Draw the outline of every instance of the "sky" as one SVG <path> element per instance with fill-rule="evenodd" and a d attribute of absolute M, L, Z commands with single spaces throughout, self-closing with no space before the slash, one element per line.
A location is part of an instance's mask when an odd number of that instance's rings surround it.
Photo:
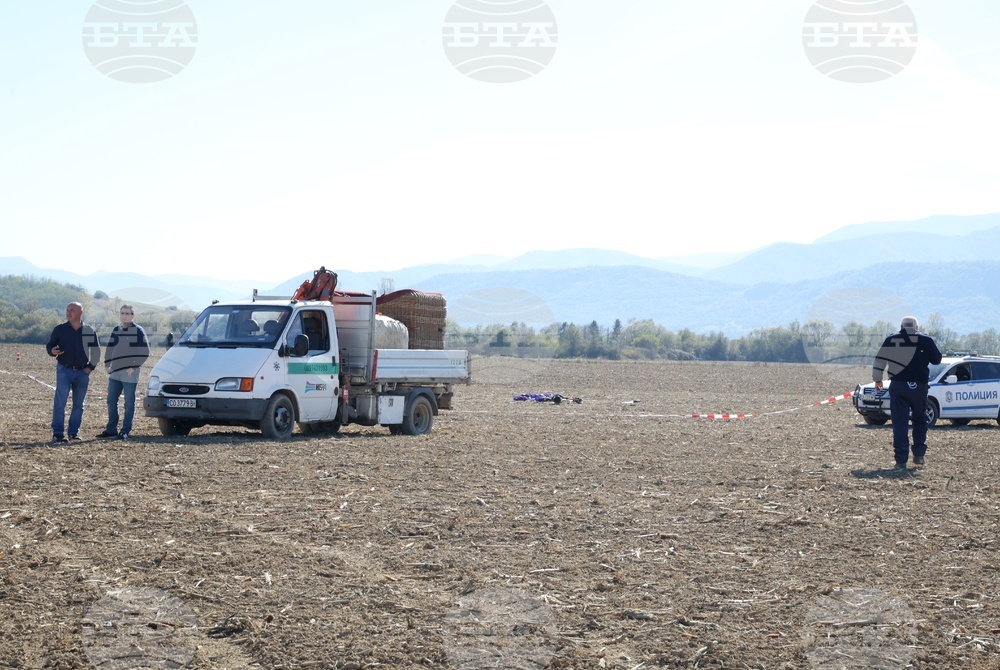
<path fill-rule="evenodd" d="M 776 242 L 809 242 L 847 224 L 1000 211 L 1000 41 L 1000 3 L 984 0 L 724 0 L 385 0 L 381 2 L 212 0 L 54 0 L 0 5 L 0 256 L 21 256 L 38 266 L 87 273 L 114 271 L 284 280 L 323 265 L 335 270 L 378 271 L 479 256 L 514 256 L 537 249 L 608 248 L 651 258 L 748 251 Z M 827 54 L 868 59 L 833 61 L 858 68 L 826 68 Z"/>

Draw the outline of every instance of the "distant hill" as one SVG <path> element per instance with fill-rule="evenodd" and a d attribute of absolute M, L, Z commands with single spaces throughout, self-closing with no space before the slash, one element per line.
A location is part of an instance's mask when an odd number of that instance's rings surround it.
<path fill-rule="evenodd" d="M 535 326 L 561 322 L 612 324 L 615 320 L 652 319 L 669 328 L 722 333 L 736 338 L 754 329 L 824 318 L 837 323 L 853 319 L 865 324 L 899 319 L 902 310 L 924 317 L 936 312 L 942 315 L 946 326 L 962 333 L 1000 327 L 1000 267 L 996 250 L 1000 248 L 1000 213 L 980 216 L 941 216 L 916 221 L 850 225 L 811 244 L 775 244 L 744 254 L 651 259 L 594 248 L 532 252 L 510 260 L 478 255 L 450 263 L 419 265 L 391 271 L 359 272 L 336 268 L 341 289 L 366 292 L 380 289 L 388 279 L 395 289 L 412 288 L 441 293 L 448 299 L 450 318 L 464 324 L 524 322 Z M 38 268 L 21 258 L 0 258 L 0 273 L 46 277 L 156 306 L 199 309 L 212 301 L 247 298 L 255 288 L 268 295 L 289 295 L 313 273 L 306 271 L 274 287 L 254 280 L 221 280 L 180 275 L 145 276 L 132 273 L 100 273 L 84 276 L 64 271 Z"/>
<path fill-rule="evenodd" d="M 837 272 L 855 270 L 896 262 L 955 262 L 986 261 L 1000 258 L 1000 225 L 995 227 L 959 234 L 948 234 L 923 232 L 891 233 L 879 231 L 874 235 L 808 244 L 775 244 L 756 251 L 731 264 L 704 272 L 706 278 L 752 284 L 763 282 L 786 282 L 790 280 L 820 278 Z"/>
<path fill-rule="evenodd" d="M 895 322 L 907 312 L 924 318 L 939 312 L 946 326 L 961 333 L 1000 328 L 1000 261 L 966 263 L 886 264 L 856 272 L 842 272 L 822 278 L 747 286 L 634 267 L 608 268 L 580 268 L 560 271 L 508 272 L 441 275 L 420 283 L 412 288 L 443 293 L 448 299 L 450 317 L 465 325 L 522 321 L 531 325 L 541 325 L 521 315 L 553 315 L 551 321 L 610 325 L 615 320 L 651 319 L 673 330 L 688 328 L 697 332 L 721 332 L 732 338 L 743 335 L 751 330 L 824 319 L 840 327 L 853 320 L 868 325 L 883 320 Z M 895 284 L 872 280 L 878 277 L 893 277 Z"/>
<path fill-rule="evenodd" d="M 914 221 L 872 222 L 845 226 L 815 240 L 816 244 L 849 240 L 875 235 L 921 233 L 962 236 L 981 230 L 1000 226 L 1000 213 L 977 215 L 937 215 Z"/>
<path fill-rule="evenodd" d="M 220 280 L 179 275 L 167 275 L 151 276 L 128 272 L 101 272 L 85 275 L 59 269 L 40 268 L 19 257 L 0 257 L 0 275 L 28 276 L 53 280 L 85 287 L 91 292 L 101 290 L 114 297 L 161 307 L 173 307 L 198 310 L 215 299 L 228 300 L 250 296 L 255 283 L 251 280 Z"/>

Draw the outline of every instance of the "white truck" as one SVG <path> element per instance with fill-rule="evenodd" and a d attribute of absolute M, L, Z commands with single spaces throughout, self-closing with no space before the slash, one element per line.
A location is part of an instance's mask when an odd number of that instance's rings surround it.
<path fill-rule="evenodd" d="M 238 425 L 260 430 L 267 439 L 287 439 L 297 423 L 302 433 L 336 433 L 346 423 L 387 426 L 392 434 L 420 435 L 429 433 L 439 409 L 451 409 L 454 384 L 471 383 L 469 353 L 462 350 L 381 349 L 376 347 L 376 294 L 336 293 L 327 300 L 303 300 L 258 296 L 255 290 L 252 301 L 216 302 L 205 309 L 151 370 L 143 407 L 147 416 L 156 418 L 162 435 L 184 436 L 194 428 L 209 425 Z"/>

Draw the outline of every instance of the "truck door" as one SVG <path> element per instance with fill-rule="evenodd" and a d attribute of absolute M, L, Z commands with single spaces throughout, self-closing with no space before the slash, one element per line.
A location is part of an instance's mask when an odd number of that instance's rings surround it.
<path fill-rule="evenodd" d="M 304 357 L 290 357 L 287 364 L 289 385 L 294 389 L 300 403 L 300 422 L 332 420 L 337 406 L 339 368 L 334 351 L 331 347 L 330 323 L 326 310 L 313 310 L 302 310 L 295 315 L 286 336 L 286 342 L 290 347 L 298 334 L 304 334 L 310 339 L 309 352 Z"/>

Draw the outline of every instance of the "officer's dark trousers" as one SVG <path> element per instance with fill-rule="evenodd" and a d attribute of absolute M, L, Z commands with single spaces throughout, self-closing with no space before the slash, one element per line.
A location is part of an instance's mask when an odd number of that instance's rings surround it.
<path fill-rule="evenodd" d="M 927 421 L 925 412 L 929 387 L 927 383 L 893 381 L 889 386 L 891 420 L 893 431 L 893 444 L 895 461 L 900 464 L 906 464 L 910 450 L 908 431 L 908 424 L 912 419 L 912 452 L 915 459 L 924 457 L 926 450 Z"/>

